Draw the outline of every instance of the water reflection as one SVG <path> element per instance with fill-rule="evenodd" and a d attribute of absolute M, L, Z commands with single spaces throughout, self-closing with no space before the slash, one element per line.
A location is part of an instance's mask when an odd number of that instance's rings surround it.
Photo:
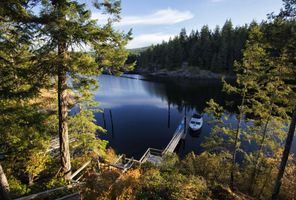
<path fill-rule="evenodd" d="M 100 88 L 95 97 L 96 101 L 100 102 L 100 107 L 104 109 L 104 113 L 95 113 L 96 119 L 99 125 L 106 128 L 108 132 L 105 134 L 100 133 L 99 137 L 109 141 L 109 145 L 116 150 L 117 153 L 123 153 L 138 160 L 149 147 L 160 149 L 164 149 L 170 140 L 174 132 L 184 115 L 185 109 L 189 116 L 194 112 L 202 113 L 208 100 L 212 98 L 220 104 L 225 105 L 226 100 L 231 99 L 221 93 L 222 85 L 220 81 L 198 81 L 159 79 L 137 75 L 124 75 L 124 77 L 117 77 L 106 75 L 102 75 L 97 79 L 99 80 Z M 208 116 L 204 114 L 204 123 L 199 132 L 189 132 L 184 140 L 179 145 L 177 149 L 178 153 L 183 156 L 192 151 L 200 154 L 203 150 L 201 144 L 209 133 L 211 129 Z M 235 115 L 231 113 L 227 123 L 233 123 L 236 119 Z M 296 146 L 294 141 L 293 148 L 295 153 Z M 249 145 L 246 149 L 254 148 Z M 235 100 L 239 101 L 239 97 Z M 247 125 L 243 124 L 243 127 Z"/>
<path fill-rule="evenodd" d="M 222 103 L 221 82 L 201 81 L 181 81 L 154 79 L 137 75 L 130 75 L 123 77 L 116 77 L 107 75 L 103 75 L 98 78 L 100 86 L 99 90 L 94 99 L 100 102 L 100 107 L 104 109 L 104 113 L 95 113 L 96 121 L 108 130 L 108 134 L 100 134 L 100 138 L 108 140 L 111 147 L 115 149 L 117 153 L 124 153 L 128 156 L 133 156 L 138 159 L 149 147 L 161 149 L 165 148 L 174 133 L 184 114 L 185 109 L 189 115 L 197 111 L 202 111 L 206 105 L 205 102 L 212 98 L 218 99 Z M 209 134 L 210 128 L 206 121 L 198 137 L 188 134 L 186 140 L 182 153 L 185 154 L 190 151 L 201 152 L 200 144 L 205 135 Z"/>
<path fill-rule="evenodd" d="M 177 107 L 179 111 L 183 110 L 185 105 L 187 109 L 191 110 L 195 109 L 199 111 L 202 111 L 206 105 L 207 101 L 212 98 L 216 99 L 219 103 L 223 103 L 223 99 L 225 96 L 221 93 L 222 85 L 220 81 L 210 81 L 206 80 L 200 81 L 176 80 L 170 79 L 172 80 L 166 80 L 165 87 L 157 87 L 157 85 L 153 85 L 151 88 L 150 85 L 144 85 L 145 89 L 151 93 L 165 100 L 171 104 Z M 157 79 L 151 79 L 154 81 L 161 81 L 163 80 Z"/>

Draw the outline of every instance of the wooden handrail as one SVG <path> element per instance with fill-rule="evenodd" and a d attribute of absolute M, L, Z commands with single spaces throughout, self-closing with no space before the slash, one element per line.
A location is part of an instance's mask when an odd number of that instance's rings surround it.
<path fill-rule="evenodd" d="M 73 197 L 79 194 L 80 193 L 76 192 L 75 193 L 64 196 L 54 200 L 62 200 L 67 199 L 71 197 Z"/>
<path fill-rule="evenodd" d="M 29 200 L 44 197 L 48 195 L 53 192 L 58 191 L 65 189 L 70 189 L 79 185 L 84 184 L 80 182 L 80 183 L 75 182 L 75 183 L 65 186 L 63 186 L 56 188 L 45 191 L 30 195 L 23 197 L 21 197 L 14 200 Z M 90 160 L 85 163 L 77 170 L 70 176 L 71 180 L 77 175 L 91 163 L 91 160 Z M 81 178 L 80 176 L 79 179 Z"/>
<path fill-rule="evenodd" d="M 140 164 L 141 162 L 139 160 L 128 158 L 125 159 L 129 161 L 132 160 L 134 160 L 132 161 Z"/>
<path fill-rule="evenodd" d="M 57 139 L 54 139 L 51 141 L 50 148 L 47 149 L 46 152 L 47 153 L 59 148 L 60 148 L 59 144 L 59 140 L 55 141 Z M 69 141 L 69 143 L 73 143 L 74 142 L 78 140 L 75 138 L 71 138 Z"/>
<path fill-rule="evenodd" d="M 88 161 L 81 167 L 75 172 L 71 175 L 70 179 L 72 179 L 78 174 L 91 163 L 91 160 Z"/>
<path fill-rule="evenodd" d="M 146 156 L 150 151 L 150 148 L 148 148 L 139 161 L 142 163 Z"/>
<path fill-rule="evenodd" d="M 70 189 L 78 186 L 82 184 L 83 183 L 75 183 L 77 184 L 73 184 L 69 185 L 56 188 L 45 191 L 30 195 L 23 197 L 21 197 L 14 200 L 28 200 L 44 197 L 48 195 L 53 192 L 58 191 L 65 189 Z"/>
<path fill-rule="evenodd" d="M 120 161 L 120 160 L 123 156 L 124 155 L 120 155 L 120 157 L 113 163 L 115 164 Z"/>

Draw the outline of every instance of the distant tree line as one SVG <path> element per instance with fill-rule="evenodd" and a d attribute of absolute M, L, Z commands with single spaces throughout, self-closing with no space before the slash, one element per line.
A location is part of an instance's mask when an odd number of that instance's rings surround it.
<path fill-rule="evenodd" d="M 180 34 L 166 42 L 165 41 L 160 44 L 154 45 L 146 49 L 140 53 L 130 55 L 129 61 L 133 61 L 136 60 L 138 69 L 147 69 L 150 71 L 156 71 L 162 69 L 172 70 L 178 68 L 186 66 L 218 72 L 233 72 L 234 60 L 241 60 L 243 56 L 242 51 L 245 45 L 250 29 L 257 23 L 253 22 L 249 25 L 247 25 L 234 27 L 231 20 L 227 20 L 221 29 L 218 25 L 213 31 L 207 25 L 203 26 L 199 32 L 199 30 L 193 31 L 188 35 L 183 27 Z"/>

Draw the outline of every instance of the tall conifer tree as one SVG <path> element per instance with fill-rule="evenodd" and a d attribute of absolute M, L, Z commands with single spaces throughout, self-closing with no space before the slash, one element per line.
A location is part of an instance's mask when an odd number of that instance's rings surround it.
<path fill-rule="evenodd" d="M 95 87 L 96 83 L 94 76 L 99 74 L 104 70 L 117 74 L 125 69 L 130 68 L 124 64 L 129 53 L 125 50 L 125 46 L 130 38 L 130 33 L 126 34 L 114 30 L 112 26 L 114 22 L 120 20 L 120 0 L 106 0 L 102 2 L 95 1 L 92 5 L 111 16 L 105 25 L 98 25 L 97 20 L 91 19 L 91 12 L 86 7 L 86 5 L 73 0 L 47 0 L 43 1 L 39 0 L 21 1 L 5 2 L 5 13 L 11 22 L 19 24 L 25 28 L 20 31 L 32 30 L 28 35 L 32 42 L 31 48 L 36 56 L 32 59 L 42 67 L 39 71 L 56 78 L 58 83 L 57 91 L 58 95 L 58 108 L 60 147 L 61 165 L 63 173 L 66 179 L 70 179 L 71 169 L 67 115 L 69 107 L 69 92 L 73 87 L 69 80 L 75 83 L 75 88 L 82 87 L 85 89 L 90 89 Z M 38 11 L 34 12 L 31 11 L 38 5 Z M 15 6 L 20 12 L 14 11 Z"/>
<path fill-rule="evenodd" d="M 277 63 L 282 66 L 284 72 L 282 76 L 283 80 L 290 82 L 295 83 L 296 79 L 296 0 L 283 0 L 284 4 L 284 7 L 277 16 L 271 15 L 273 21 L 270 25 L 271 29 L 269 29 L 271 36 L 271 45 L 274 51 L 277 52 L 278 59 Z M 278 199 L 283 178 L 291 149 L 294 137 L 296 125 L 296 104 L 295 100 L 296 96 L 296 90 L 295 85 L 289 85 L 292 87 L 292 91 L 290 94 L 290 99 L 291 119 L 282 157 L 274 187 L 272 198 L 274 200 Z"/>

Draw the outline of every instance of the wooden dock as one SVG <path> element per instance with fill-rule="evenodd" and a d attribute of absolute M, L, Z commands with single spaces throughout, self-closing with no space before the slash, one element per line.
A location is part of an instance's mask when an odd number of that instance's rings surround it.
<path fill-rule="evenodd" d="M 169 153 L 173 153 L 174 151 L 181 139 L 185 139 L 185 138 L 187 134 L 189 120 L 187 116 L 186 119 L 186 123 L 184 123 L 185 119 L 183 119 L 177 128 L 172 138 L 167 146 L 163 151 L 163 154 Z"/>
<path fill-rule="evenodd" d="M 148 148 L 141 158 L 139 159 L 141 160 L 134 160 L 133 158 L 133 162 L 143 163 L 148 162 L 158 165 L 162 162 L 163 156 L 168 153 L 173 153 L 175 150 L 181 139 L 185 139 L 187 134 L 189 121 L 190 117 L 187 116 L 184 120 L 183 118 L 182 120 L 178 126 L 173 136 L 167 146 L 163 150 L 159 149 L 152 148 Z M 115 166 L 121 163 L 118 162 L 115 162 L 114 164 Z M 124 168 L 123 170 L 125 171 L 128 169 Z M 132 165 L 128 165 L 129 169 L 131 166 Z M 185 121 L 186 119 L 186 123 Z"/>

